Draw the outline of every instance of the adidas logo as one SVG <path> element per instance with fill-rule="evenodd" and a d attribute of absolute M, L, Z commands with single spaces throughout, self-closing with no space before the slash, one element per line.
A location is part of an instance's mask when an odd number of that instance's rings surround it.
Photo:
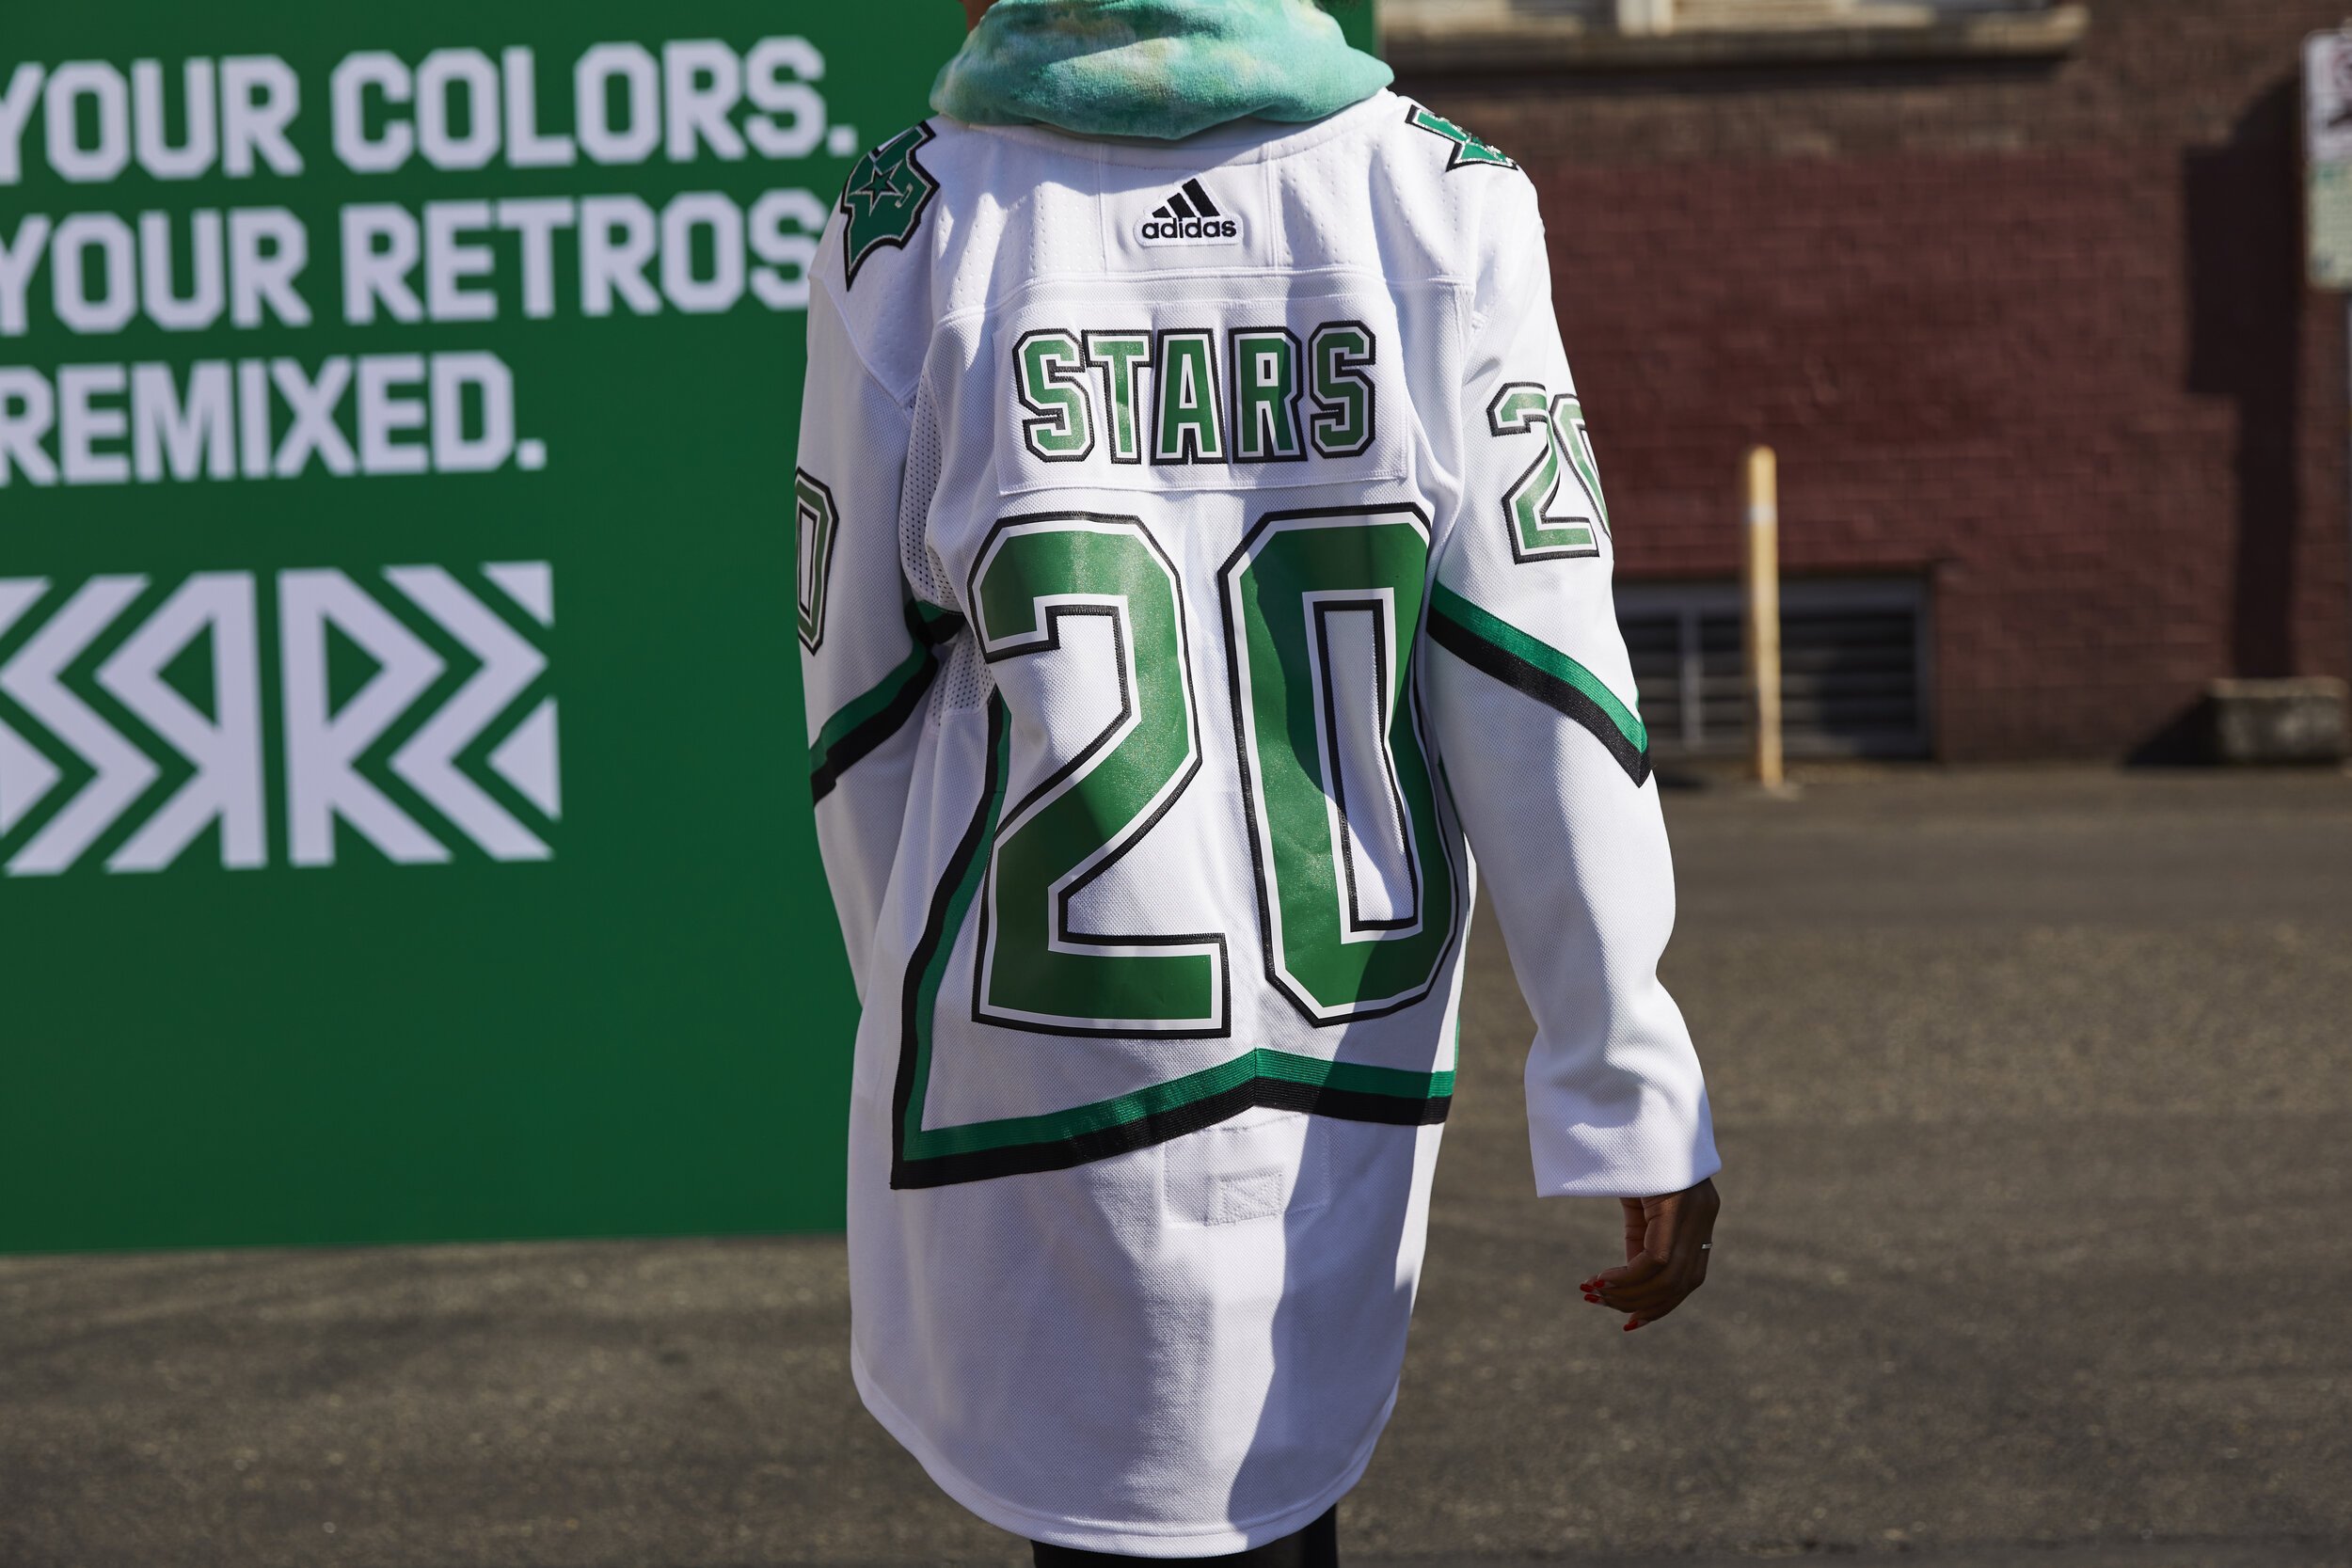
<path fill-rule="evenodd" d="M 1243 236 L 1239 218 L 1221 213 L 1198 179 L 1190 179 L 1137 225 L 1137 241 L 1146 245 L 1238 244 Z"/>

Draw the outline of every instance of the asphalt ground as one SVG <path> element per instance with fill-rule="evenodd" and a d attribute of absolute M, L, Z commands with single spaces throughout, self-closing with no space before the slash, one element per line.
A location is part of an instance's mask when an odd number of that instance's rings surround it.
<path fill-rule="evenodd" d="M 1350 1562 L 1723 1562 L 1760 1556 L 1903 1554 L 1946 1568 L 2255 1568 L 2352 1563 L 2352 780 L 2331 773 L 1938 772 L 1826 774 L 1788 801 L 1726 787 L 1669 793 L 1682 913 L 1665 971 L 1708 1059 L 1726 1172 L 1710 1284 L 1673 1319 L 1629 1337 L 1572 1287 L 1615 1247 L 1613 1205 L 1532 1199 L 1517 1078 L 1530 1026 L 1491 927 L 1473 942 L 1459 1092 L 1438 1174 L 1426 1278 L 1396 1417 L 1372 1470 L 1341 1511 Z M 846 1368 L 846 1273 L 837 1238 L 0 1259 L 0 1565 L 675 1565 L 1026 1560 L 1024 1546 L 950 1504 L 857 1406 Z"/>

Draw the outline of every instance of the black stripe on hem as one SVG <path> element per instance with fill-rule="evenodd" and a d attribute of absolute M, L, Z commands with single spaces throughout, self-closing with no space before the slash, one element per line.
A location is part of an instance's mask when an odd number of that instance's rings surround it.
<path fill-rule="evenodd" d="M 1416 1100 L 1327 1087 L 1262 1076 L 1213 1096 L 1132 1121 L 1063 1140 L 914 1160 L 895 1158 L 890 1185 L 896 1190 L 933 1188 L 1009 1176 L 1066 1169 L 1120 1155 L 1203 1130 L 1252 1107 L 1308 1113 L 1343 1120 L 1412 1127 L 1443 1123 L 1450 1113 L 1451 1096 Z"/>
<path fill-rule="evenodd" d="M 1638 789 L 1651 777 L 1651 760 L 1647 748 L 1636 748 L 1599 705 L 1571 684 L 1484 640 L 1433 607 L 1426 619 L 1431 641 L 1479 671 L 1529 696 L 1585 727 L 1608 750 Z"/>

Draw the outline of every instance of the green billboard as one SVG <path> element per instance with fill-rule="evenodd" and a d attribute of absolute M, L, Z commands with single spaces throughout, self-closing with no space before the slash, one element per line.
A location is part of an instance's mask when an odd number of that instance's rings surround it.
<path fill-rule="evenodd" d="M 326 1242 L 807 1228 L 839 1223 L 844 1097 L 855 1008 L 813 844 L 795 650 L 791 480 L 808 261 L 837 186 L 862 150 L 922 116 L 930 77 L 962 32 L 946 0 L 877 9 L 780 0 L 545 6 L 436 0 L 386 8 L 80 0 L 0 16 L 0 1249 Z"/>
<path fill-rule="evenodd" d="M 811 834 L 795 647 L 793 460 L 808 262 L 839 184 L 862 150 L 914 120 L 962 24 L 946 0 L 864 10 L 789 0 L 532 7 L 432 0 L 374 13 L 250 0 L 212 7 L 86 0 L 0 16 L 0 1250 L 807 1229 L 840 1223 L 843 1106 L 856 1011 Z M 1370 1 L 1337 9 L 1353 40 L 1371 46 Z"/>

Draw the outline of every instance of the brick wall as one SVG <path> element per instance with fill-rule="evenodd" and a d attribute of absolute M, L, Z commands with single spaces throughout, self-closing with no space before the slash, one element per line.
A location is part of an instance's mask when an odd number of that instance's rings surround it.
<path fill-rule="evenodd" d="M 1399 85 L 1519 157 L 1543 193 L 1560 315 L 1609 488 L 1626 578 L 1726 577 L 1736 572 L 1738 454 L 1761 440 L 1781 453 L 1784 569 L 1792 574 L 1920 572 L 1933 583 L 1938 753 L 1952 760 L 2148 752 L 2214 675 L 2346 673 L 2352 661 L 2348 589 L 2343 304 L 2301 290 L 2296 43 L 2338 14 L 2308 0 L 2094 0 L 2092 35 L 2077 56 L 2057 65 L 1861 68 L 1642 79 L 1416 80 L 1401 59 Z"/>

